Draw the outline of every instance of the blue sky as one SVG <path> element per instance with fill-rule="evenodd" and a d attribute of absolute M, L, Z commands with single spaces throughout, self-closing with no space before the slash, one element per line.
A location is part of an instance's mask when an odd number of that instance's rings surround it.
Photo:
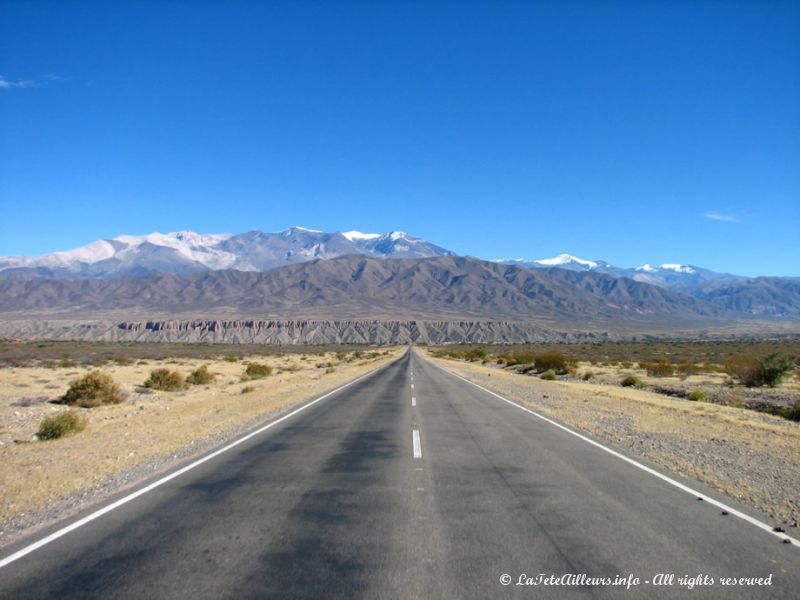
<path fill-rule="evenodd" d="M 742 274 L 800 275 L 800 3 L 794 2 L 220 2 L 5 2 L 0 8 L 0 255 L 39 254 L 118 235 L 187 229 L 203 232 L 277 231 L 296 224 L 324 230 L 407 231 L 458 252 L 483 257 L 542 257 L 565 252 L 629 267 L 642 262 L 684 262 Z"/>

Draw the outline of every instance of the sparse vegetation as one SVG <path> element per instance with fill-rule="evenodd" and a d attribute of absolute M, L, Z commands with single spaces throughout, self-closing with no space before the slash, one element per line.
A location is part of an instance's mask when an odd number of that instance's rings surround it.
<path fill-rule="evenodd" d="M 96 369 L 82 378 L 72 381 L 62 400 L 64 404 L 75 405 L 85 408 L 91 408 L 106 404 L 120 404 L 124 399 L 121 387 L 108 375 Z"/>
<path fill-rule="evenodd" d="M 486 350 L 481 347 L 476 347 L 464 353 L 464 358 L 469 361 L 474 361 L 483 360 L 486 358 L 487 354 Z"/>
<path fill-rule="evenodd" d="M 215 378 L 215 375 L 209 371 L 207 365 L 201 365 L 186 378 L 186 382 L 192 385 L 206 385 L 214 382 Z"/>
<path fill-rule="evenodd" d="M 178 391 L 186 389 L 187 384 L 182 374 L 176 371 L 171 371 L 165 368 L 152 370 L 149 378 L 143 383 L 144 387 L 162 391 Z"/>
<path fill-rule="evenodd" d="M 670 377 L 674 375 L 674 367 L 666 358 L 659 358 L 652 361 L 643 363 L 642 366 L 645 370 L 648 376 L 655 377 Z"/>
<path fill-rule="evenodd" d="M 538 354 L 534 358 L 534 364 L 537 371 L 544 372 L 551 370 L 556 374 L 566 374 L 571 362 L 565 355 L 557 351 L 549 351 Z"/>
<path fill-rule="evenodd" d="M 241 394 L 247 394 L 253 392 L 255 389 L 255 387 L 251 386 L 246 386 L 241 389 Z"/>
<path fill-rule="evenodd" d="M 631 387 L 640 388 L 644 387 L 644 385 L 640 378 L 634 375 L 629 375 L 620 382 L 623 387 Z"/>
<path fill-rule="evenodd" d="M 331 365 L 327 367 L 325 371 L 326 374 L 330 374 L 335 372 L 335 367 L 334 367 Z"/>
<path fill-rule="evenodd" d="M 272 368 L 268 365 L 256 362 L 249 362 L 246 368 L 241 380 L 254 380 L 263 378 L 272 374 Z"/>
<path fill-rule="evenodd" d="M 686 397 L 690 401 L 698 401 L 703 402 L 707 400 L 706 394 L 701 390 L 694 390 L 690 391 Z"/>
<path fill-rule="evenodd" d="M 773 353 L 761 359 L 751 356 L 739 356 L 729 357 L 724 364 L 725 372 L 740 383 L 748 387 L 758 387 L 762 386 L 775 387 L 779 385 L 787 374 L 793 370 L 794 364 L 788 357 Z"/>
<path fill-rule="evenodd" d="M 540 375 L 541 380 L 542 379 L 551 381 L 556 379 L 556 373 L 554 369 L 549 369 Z"/>
<path fill-rule="evenodd" d="M 581 375 L 581 379 L 584 381 L 588 381 L 594 377 L 594 373 L 591 371 L 586 371 Z"/>
<path fill-rule="evenodd" d="M 60 438 L 66 435 L 73 434 L 82 431 L 86 425 L 86 420 L 75 411 L 70 410 L 61 412 L 57 414 L 45 417 L 41 422 L 38 431 L 36 435 L 39 440 L 51 440 Z"/>
<path fill-rule="evenodd" d="M 783 409 L 781 412 L 781 416 L 789 420 L 796 421 L 800 421 L 800 400 L 792 405 Z"/>

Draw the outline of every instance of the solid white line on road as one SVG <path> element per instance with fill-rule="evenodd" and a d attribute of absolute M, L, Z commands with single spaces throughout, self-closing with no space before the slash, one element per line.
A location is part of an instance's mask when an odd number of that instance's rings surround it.
<path fill-rule="evenodd" d="M 339 387 L 246 435 L 215 451 L 125 497 L 120 499 L 53 533 L 23 548 L 0 561 L 0 569 L 45 545 L 119 507 L 185 473 L 254 437 L 316 404 L 336 393 L 381 370 L 377 369 L 361 376 L 346 384 Z"/>
<path fill-rule="evenodd" d="M 468 379 L 450 371 L 444 370 L 448 373 L 476 387 L 501 400 L 526 412 L 624 461 L 674 486 L 679 489 L 704 500 L 709 503 L 783 540 L 787 540 L 793 545 L 800 547 L 800 540 L 790 536 L 783 532 L 774 531 L 772 526 L 748 515 L 724 503 L 714 499 L 661 473 L 591 439 L 555 421 L 506 398 Z"/>
<path fill-rule="evenodd" d="M 416 399 L 413 395 L 411 401 L 412 408 L 416 406 Z"/>
<path fill-rule="evenodd" d="M 422 457 L 421 445 L 420 438 L 418 430 L 413 430 L 412 434 L 413 454 L 413 459 L 421 459 Z"/>

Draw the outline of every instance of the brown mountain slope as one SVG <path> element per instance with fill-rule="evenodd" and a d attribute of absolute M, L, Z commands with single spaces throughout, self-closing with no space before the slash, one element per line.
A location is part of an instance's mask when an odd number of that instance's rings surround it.
<path fill-rule="evenodd" d="M 608 320 L 676 317 L 701 318 L 725 315 L 725 311 L 699 300 L 651 285 L 603 274 L 560 270 L 534 270 L 463 257 L 447 256 L 424 259 L 381 260 L 353 257 L 313 261 L 264 272 L 214 271 L 182 276 L 162 275 L 112 280 L 78 280 L 0 281 L 0 314 L 7 317 L 36 314 L 98 317 L 105 314 L 238 315 L 277 318 L 459 318 L 585 320 Z"/>

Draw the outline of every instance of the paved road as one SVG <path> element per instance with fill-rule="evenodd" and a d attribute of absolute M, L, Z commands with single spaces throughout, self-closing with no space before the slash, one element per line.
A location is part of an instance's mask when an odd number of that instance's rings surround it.
<path fill-rule="evenodd" d="M 706 503 L 476 388 L 410 352 L 400 360 L 229 451 L 0 569 L 0 598 L 523 598 L 626 597 L 796 598 L 800 585 L 800 550 Z M 663 573 L 677 576 L 673 586 L 605 587 L 514 586 L 522 574 L 634 575 L 643 582 Z M 730 588 L 717 585 L 689 590 L 678 586 L 677 577 L 772 576 L 772 587 Z M 501 575 L 510 574 L 512 585 L 502 586 Z"/>

